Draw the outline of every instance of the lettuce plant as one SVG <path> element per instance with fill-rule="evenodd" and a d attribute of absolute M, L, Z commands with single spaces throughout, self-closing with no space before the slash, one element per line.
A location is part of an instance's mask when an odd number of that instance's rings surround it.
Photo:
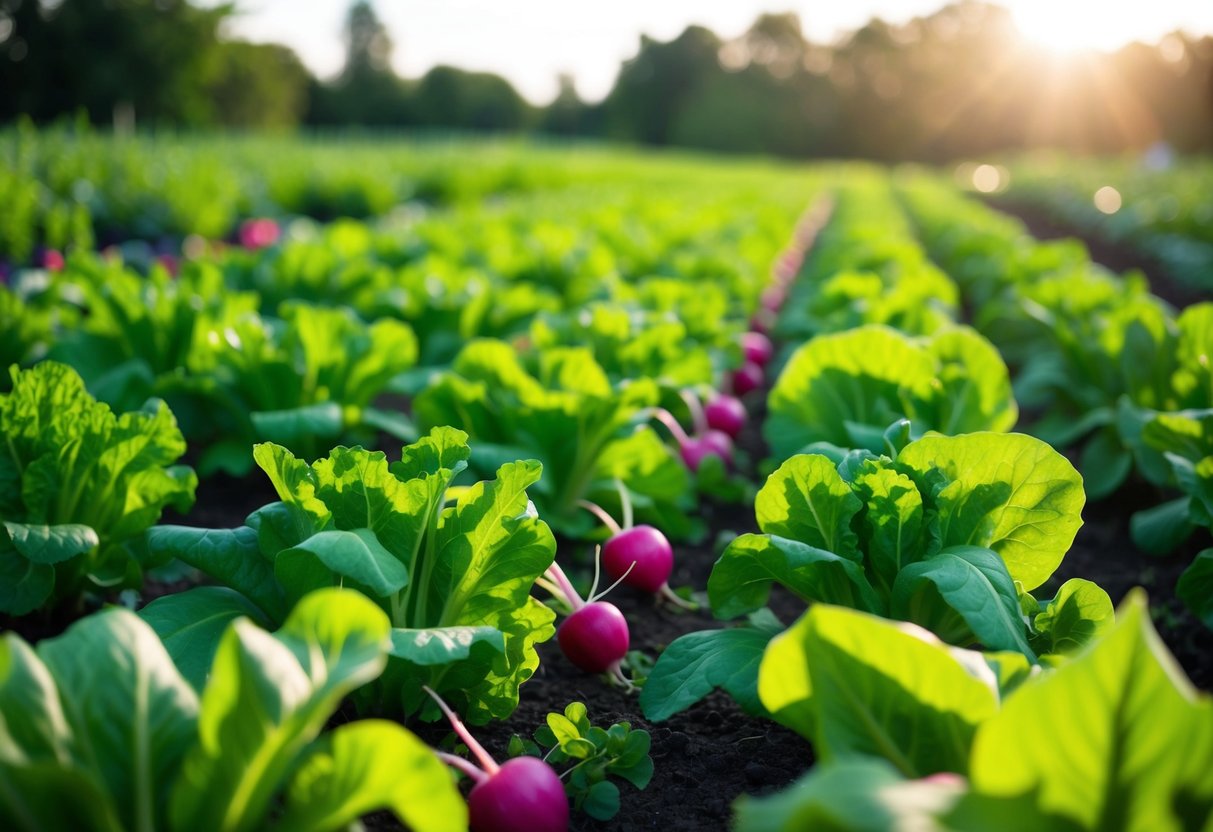
<path fill-rule="evenodd" d="M 387 389 L 389 381 L 415 364 L 418 344 L 407 325 L 386 318 L 367 326 L 351 310 L 290 303 L 281 307 L 281 321 L 246 314 L 222 329 L 209 330 L 204 343 L 191 353 L 188 378 L 176 388 L 173 402 L 183 401 L 183 412 L 195 417 L 184 423 L 188 435 L 201 437 L 209 444 L 199 463 L 204 473 L 218 468 L 242 475 L 253 465 L 247 449 L 257 441 L 277 442 L 301 454 L 315 455 L 343 438 L 371 437 L 377 428 L 407 441 L 416 438 L 411 425 L 404 418 L 373 408 L 373 400 Z"/>
<path fill-rule="evenodd" d="M 155 600 L 140 613 L 162 637 L 187 679 L 200 689 L 226 622 L 245 614 L 272 627 L 312 590 L 334 584 L 360 590 L 386 613 L 391 623 L 389 663 L 382 680 L 359 695 L 365 707 L 411 714 L 429 703 L 423 684 L 439 692 L 477 724 L 510 715 L 518 703 L 518 688 L 539 666 L 534 646 L 552 637 L 554 613 L 529 594 L 533 583 L 554 561 L 555 543 L 548 526 L 537 517 L 526 493 L 539 479 L 542 467 L 532 460 L 502 464 L 494 479 L 453 490 L 450 483 L 466 467 L 469 451 L 465 433 L 442 427 L 402 451 L 401 460 L 389 465 L 384 453 L 340 446 L 310 465 L 280 446 L 261 443 L 253 452 L 258 464 L 271 479 L 281 500 L 252 513 L 243 527 L 224 531 L 161 525 L 150 534 L 148 546 L 159 557 L 173 556 L 209 574 L 223 587 L 203 587 Z"/>
<path fill-rule="evenodd" d="M 190 266 L 179 279 L 158 266 L 144 276 L 120 264 L 98 257 L 76 257 L 58 280 L 69 287 L 82 312 L 80 323 L 60 333 L 49 356 L 78 370 L 92 394 L 118 410 L 135 409 L 151 396 L 164 396 L 182 376 L 196 351 L 207 345 L 210 332 L 221 333 L 243 316 L 255 315 L 258 303 L 257 295 L 227 291 L 218 269 L 202 263 Z M 186 426 L 191 417 L 174 401 L 174 411 Z"/>
<path fill-rule="evenodd" d="M 118 607 L 94 614 L 34 648 L 12 633 L 0 640 L 0 825 L 7 829 L 35 832 L 48 829 L 220 831 L 345 829 L 366 814 L 385 809 L 415 830 L 454 832 L 466 828 L 466 808 L 440 760 L 421 741 L 396 723 L 376 720 L 353 722 L 321 734 L 345 696 L 383 671 L 390 638 L 387 616 L 353 591 L 326 588 L 301 601 L 276 633 L 267 633 L 246 619 L 233 620 L 224 630 L 205 689 L 199 695 L 180 674 L 154 631 L 134 614 Z"/>
<path fill-rule="evenodd" d="M 86 591 L 139 585 L 147 557 L 141 545 L 145 530 L 157 521 L 166 504 L 185 512 L 193 503 L 196 477 L 190 467 L 174 465 L 186 448 L 172 413 L 162 401 L 151 401 L 141 410 L 118 415 L 89 395 L 79 375 L 69 367 L 48 360 L 27 371 L 12 370 L 13 391 L 0 396 L 0 565 L 0 611 L 19 616 L 44 607 L 77 605 Z"/>
<path fill-rule="evenodd" d="M 0 368 L 7 368 L 15 364 L 24 365 L 39 357 L 50 341 L 53 328 L 54 315 L 41 305 L 28 302 L 17 292 L 0 283 Z M 8 391 L 10 382 L 8 376 L 0 375 L 0 391 Z"/>
<path fill-rule="evenodd" d="M 879 453 L 885 450 L 883 432 L 892 422 L 908 417 L 918 433 L 934 430 L 951 435 L 984 430 L 1003 432 L 1013 428 L 1018 414 L 1005 364 L 993 346 L 974 331 L 964 327 L 942 330 L 929 337 L 914 338 L 884 326 L 867 326 L 845 332 L 813 338 L 793 353 L 768 396 L 770 414 L 763 431 L 775 460 L 784 460 L 794 454 L 827 446 L 843 449 L 857 448 Z"/>
<path fill-rule="evenodd" d="M 613 385 L 587 348 L 548 348 L 534 356 L 535 370 L 530 372 L 511 345 L 498 341 L 478 339 L 463 349 L 450 371 L 440 376 L 414 401 L 414 415 L 421 430 L 448 424 L 464 429 L 474 441 L 471 463 L 475 471 L 491 471 L 501 460 L 534 457 L 542 462 L 544 475 L 532 493 L 543 518 L 564 533 L 585 534 L 596 524 L 578 505 L 585 499 L 614 511 L 621 506 L 616 480 L 627 488 L 638 519 L 663 529 L 670 537 L 686 537 L 694 529 L 686 511 L 694 499 L 686 469 L 653 429 L 642 423 L 659 398 L 658 386 L 648 378 Z"/>
<path fill-rule="evenodd" d="M 953 437 L 930 435 L 905 445 L 893 458 L 853 451 L 839 464 L 817 453 L 793 456 L 770 476 L 756 498 L 755 509 L 762 534 L 741 534 L 725 549 L 708 579 L 708 594 L 714 615 L 725 620 L 761 611 L 775 582 L 805 601 L 833 604 L 920 624 L 951 644 L 1017 653 L 1031 663 L 1044 654 L 1067 654 L 1086 644 L 1111 621 L 1112 605 L 1105 591 L 1080 578 L 1066 582 L 1053 599 L 1037 601 L 1029 592 L 1044 583 L 1058 567 L 1079 529 L 1084 501 L 1081 478 L 1067 460 L 1040 440 L 1020 434 L 977 433 Z M 753 710 L 753 661 L 778 628 L 759 620 L 753 627 L 687 635 L 675 641 L 660 658 L 641 696 L 648 715 L 664 717 L 692 704 L 716 686 L 722 686 Z M 720 674 L 722 657 L 729 672 Z"/>
<path fill-rule="evenodd" d="M 1055 669 L 1032 672 L 1016 657 L 980 655 L 944 645 L 922 631 L 849 610 L 818 605 L 770 645 L 762 661 L 759 690 L 763 702 L 776 718 L 812 740 L 818 763 L 810 774 L 777 796 L 737 802 L 737 832 L 826 828 L 864 832 L 894 828 L 966 830 L 1035 829 L 1077 831 L 1123 829 L 1206 830 L 1213 808 L 1213 701 L 1194 690 L 1178 672 L 1151 625 L 1144 597 L 1138 590 L 1124 602 L 1115 625 L 1083 653 Z"/>

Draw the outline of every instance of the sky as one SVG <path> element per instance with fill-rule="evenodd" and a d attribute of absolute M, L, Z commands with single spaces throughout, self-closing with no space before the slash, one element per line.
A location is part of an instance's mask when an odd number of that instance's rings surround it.
<path fill-rule="evenodd" d="M 374 7 L 395 41 L 393 64 L 398 74 L 415 79 L 439 63 L 504 75 L 532 103 L 545 104 L 555 96 L 560 73 L 572 74 L 581 97 L 596 101 L 607 94 L 622 62 L 636 54 L 641 33 L 669 41 L 691 23 L 703 24 L 725 38 L 740 35 L 763 11 L 796 11 L 810 40 L 829 43 L 875 16 L 898 23 L 937 10 L 943 0 L 618 0 L 603 3 L 563 0 L 375 0 Z M 1208 0 L 1004 0 L 1027 38 L 1057 49 L 1090 48 L 1110 50 L 1134 40 L 1153 42 L 1177 28 L 1196 34 L 1213 33 L 1213 3 Z M 254 41 L 283 43 L 293 48 L 312 71 L 324 78 L 338 73 L 344 58 L 341 29 L 350 0 L 237 0 L 238 15 L 229 25 L 229 34 Z"/>

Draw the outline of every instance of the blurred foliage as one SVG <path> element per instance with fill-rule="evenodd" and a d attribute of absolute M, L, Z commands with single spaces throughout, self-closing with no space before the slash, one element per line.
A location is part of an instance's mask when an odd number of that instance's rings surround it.
<path fill-rule="evenodd" d="M 299 124 L 542 132 L 732 152 L 935 161 L 1008 150 L 1046 147 L 1081 153 L 1137 152 L 1164 140 L 1182 153 L 1213 149 L 1213 38 L 1173 33 L 1156 45 L 1131 44 L 1116 52 L 1061 55 L 1031 44 L 1018 33 L 1007 10 L 982 2 L 960 2 L 899 25 L 876 19 L 829 47 L 807 41 L 795 13 L 761 15 L 747 32 L 729 41 L 701 26 L 690 26 L 669 42 L 641 36 L 637 53 L 622 65 L 614 87 L 601 103 L 585 103 L 567 77 L 549 106 L 533 107 L 501 76 L 446 66 L 433 67 L 420 79 L 400 79 L 392 68 L 393 42 L 369 0 L 354 0 L 344 25 L 345 65 L 333 80 L 313 79 L 286 47 L 227 42 L 219 26 L 235 9 L 230 4 L 201 9 L 179 0 L 0 0 L 0 88 L 15 92 L 0 99 L 0 122 L 24 113 L 41 122 L 83 109 L 93 122 L 166 124 L 287 127 Z"/>

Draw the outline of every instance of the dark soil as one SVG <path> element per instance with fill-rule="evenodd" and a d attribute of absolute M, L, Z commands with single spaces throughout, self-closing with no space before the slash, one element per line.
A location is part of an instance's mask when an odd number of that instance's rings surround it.
<path fill-rule="evenodd" d="M 1133 270 L 1141 271 L 1147 278 L 1152 292 L 1178 309 L 1209 299 L 1208 292 L 1174 277 L 1161 261 L 1126 244 L 1112 241 L 1085 232 L 1051 214 L 1039 206 L 999 198 L 988 200 L 992 206 L 1023 221 L 1032 235 L 1042 241 L 1063 238 L 1079 238 L 1087 247 L 1092 260 L 1117 273 Z"/>

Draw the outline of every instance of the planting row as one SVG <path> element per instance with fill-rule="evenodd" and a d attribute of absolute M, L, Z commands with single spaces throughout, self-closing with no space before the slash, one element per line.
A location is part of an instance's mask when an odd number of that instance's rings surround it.
<path fill-rule="evenodd" d="M 1053 270 L 1003 282 L 1019 251 L 991 255 L 992 278 L 944 254 L 923 217 L 948 210 L 953 195 L 916 182 L 903 188 L 913 225 L 884 178 L 849 168 L 828 215 L 812 210 L 778 251 L 813 182 L 756 176 L 683 184 L 665 195 L 575 189 L 371 226 L 343 223 L 257 251 L 224 252 L 142 274 L 81 255 L 53 274 L 24 272 L 7 299 L 17 331 L 11 393 L 0 394 L 0 497 L 6 613 L 75 610 L 168 568 L 197 570 L 206 582 L 139 607 L 98 612 L 35 648 L 9 633 L 0 656 L 0 816 L 13 828 L 335 829 L 382 808 L 416 829 L 566 829 L 571 807 L 599 819 L 618 812 L 621 780 L 643 789 L 653 772 L 648 733 L 624 723 L 602 728 L 575 702 L 550 715 L 532 743 L 518 738 L 501 764 L 466 729 L 511 716 L 540 662 L 537 646 L 554 637 L 567 661 L 638 700 L 649 721 L 664 721 L 720 686 L 748 712 L 777 721 L 810 740 L 819 764 L 788 792 L 737 804 L 737 828 L 1117 828 L 1202 829 L 1213 806 L 1213 706 L 1176 675 L 1136 595 L 1115 615 L 1107 592 L 1080 578 L 1043 593 L 1081 527 L 1085 481 L 1067 458 L 1037 436 L 1009 433 L 1043 372 L 1029 368 L 1058 338 L 1006 313 L 1015 326 L 986 327 L 986 308 L 1026 308 Z M 702 604 L 727 625 L 678 638 L 651 665 L 629 655 L 631 624 L 552 533 L 604 543 L 591 568 L 674 609 Z M 198 480 L 179 460 L 187 451 L 203 472 L 259 467 L 278 497 L 232 529 L 155 525 L 164 506 L 187 510 Z M 728 541 L 701 596 L 669 587 L 676 542 L 703 533 L 696 500 L 752 502 L 759 530 Z M 457 733 L 433 753 L 401 726 L 371 718 L 323 728 L 346 695 L 360 716 L 449 720 Z M 770 371 L 773 380 L 763 429 L 771 458 L 747 461 L 731 446 Z M 1178 340 L 1182 326 L 1159 310 L 1176 338 L 1158 347 L 1158 359 L 1208 369 L 1208 342 Z M 409 442 L 398 456 L 335 443 L 387 444 L 384 435 Z M 472 782 L 466 811 L 440 760 Z M 770 474 L 756 491 L 752 463 Z M 970 228 L 961 202 L 951 223 Z"/>

